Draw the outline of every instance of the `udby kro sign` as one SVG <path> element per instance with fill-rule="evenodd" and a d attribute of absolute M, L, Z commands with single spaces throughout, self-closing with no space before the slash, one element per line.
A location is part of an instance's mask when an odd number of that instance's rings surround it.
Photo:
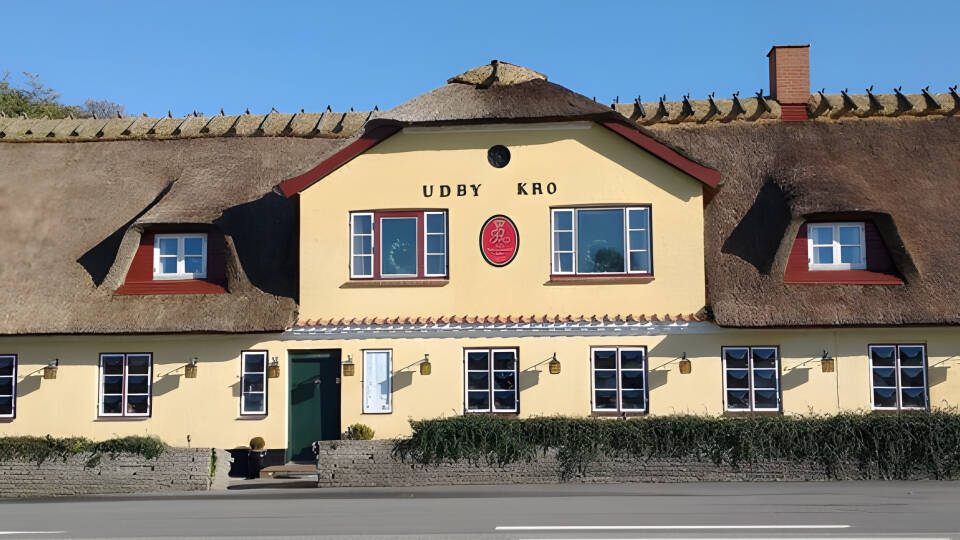
<path fill-rule="evenodd" d="M 518 252 L 519 242 L 519 236 L 517 228 L 510 218 L 503 215 L 495 215 L 486 220 L 480 231 L 480 246 L 483 257 L 491 265 L 499 267 L 505 266 L 513 260 Z"/>

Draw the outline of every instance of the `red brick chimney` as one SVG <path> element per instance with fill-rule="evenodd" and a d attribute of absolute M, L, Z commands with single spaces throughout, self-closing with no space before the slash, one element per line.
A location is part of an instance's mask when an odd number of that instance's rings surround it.
<path fill-rule="evenodd" d="M 809 44 L 805 45 L 795 45 L 773 46 L 768 54 L 769 62 L 770 86 L 770 96 L 781 104 L 781 119 L 786 122 L 803 121 L 807 120 L 807 112 L 806 105 L 810 95 L 809 58 Z"/>

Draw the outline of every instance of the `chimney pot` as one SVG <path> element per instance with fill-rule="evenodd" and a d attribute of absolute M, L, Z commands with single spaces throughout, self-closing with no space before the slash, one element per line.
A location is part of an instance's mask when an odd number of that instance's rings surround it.
<path fill-rule="evenodd" d="M 807 119 L 806 104 L 810 96 L 809 57 L 809 44 L 804 45 L 793 45 L 773 46 L 768 54 L 771 95 L 781 106 L 781 116 L 783 121 L 801 121 Z"/>

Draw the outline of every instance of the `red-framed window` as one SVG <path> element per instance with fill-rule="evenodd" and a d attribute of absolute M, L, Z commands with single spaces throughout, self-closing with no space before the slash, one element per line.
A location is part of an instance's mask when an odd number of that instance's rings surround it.
<path fill-rule="evenodd" d="M 446 278 L 448 274 L 448 223 L 446 210 L 420 210 L 416 211 L 382 211 L 354 212 L 350 214 L 350 279 L 397 279 Z"/>
<path fill-rule="evenodd" d="M 152 353 L 102 353 L 100 357 L 99 402 L 98 412 L 101 417 L 147 417 L 151 415 Z"/>

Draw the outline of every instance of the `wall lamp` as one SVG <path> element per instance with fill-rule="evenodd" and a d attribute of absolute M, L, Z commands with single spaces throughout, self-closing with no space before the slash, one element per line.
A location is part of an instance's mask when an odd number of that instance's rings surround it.
<path fill-rule="evenodd" d="M 423 360 L 419 364 L 419 371 L 421 375 L 430 375 L 432 371 L 432 366 L 429 359 L 429 354 L 425 354 Z"/>
<path fill-rule="evenodd" d="M 821 360 L 821 368 L 822 372 L 827 373 L 831 373 L 835 371 L 835 359 L 830 356 L 828 351 L 824 349 Z"/>
<path fill-rule="evenodd" d="M 197 378 L 198 370 L 197 363 L 198 365 L 198 358 L 193 356 L 184 367 L 184 377 L 192 379 Z"/>
<path fill-rule="evenodd" d="M 551 360 L 549 361 L 548 366 L 549 373 L 553 375 L 560 374 L 561 372 L 561 365 L 560 361 L 556 358 L 556 353 L 554 352 Z"/>
<path fill-rule="evenodd" d="M 274 356 L 271 359 L 269 364 L 267 368 L 267 374 L 268 378 L 279 378 L 280 374 L 280 369 L 278 357 Z"/>
<path fill-rule="evenodd" d="M 683 352 L 680 360 L 678 364 L 679 366 L 679 372 L 682 374 L 690 374 L 692 370 L 692 363 L 688 358 L 686 352 Z"/>
<path fill-rule="evenodd" d="M 48 363 L 43 369 L 43 379 L 48 379 L 48 380 L 57 378 L 58 364 L 59 366 L 59 359 L 55 358 Z"/>
<path fill-rule="evenodd" d="M 342 372 L 343 376 L 354 376 L 355 372 L 355 365 L 352 359 L 352 355 L 347 354 L 347 361 L 342 363 Z"/>

